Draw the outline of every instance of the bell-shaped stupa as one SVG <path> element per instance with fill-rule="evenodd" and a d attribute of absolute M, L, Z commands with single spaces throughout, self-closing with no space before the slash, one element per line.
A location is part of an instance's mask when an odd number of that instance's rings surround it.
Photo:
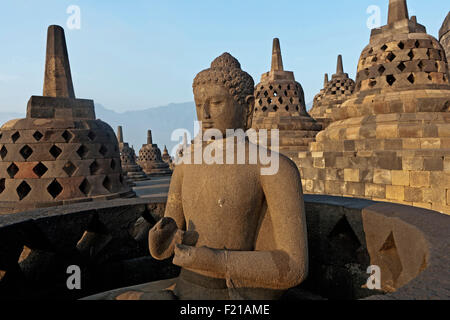
<path fill-rule="evenodd" d="M 349 77 L 347 73 L 344 73 L 342 57 L 339 54 L 337 64 L 337 69 L 336 73 L 332 75 L 331 81 L 328 80 L 328 74 L 325 75 L 324 88 L 315 96 L 313 106 L 309 113 L 312 117 L 322 124 L 323 128 L 327 127 L 331 121 L 331 114 L 345 102 L 353 94 L 355 87 L 355 82 Z"/>
<path fill-rule="evenodd" d="M 147 137 L 147 144 L 144 144 L 139 152 L 139 163 L 142 168 L 147 175 L 151 176 L 170 175 L 172 172 L 169 167 L 167 163 L 163 161 L 160 149 L 158 148 L 157 144 L 153 144 L 152 134 L 151 130 L 148 130 Z"/>
<path fill-rule="evenodd" d="M 119 144 L 120 156 L 122 168 L 125 177 L 131 185 L 135 184 L 133 182 L 137 181 L 148 180 L 149 178 L 143 171 L 141 167 L 136 163 L 136 155 L 134 149 L 130 147 L 128 143 L 124 142 L 123 137 L 123 131 L 122 126 L 119 126 L 117 135 Z"/>
<path fill-rule="evenodd" d="M 321 126 L 307 113 L 306 108 L 303 89 L 301 85 L 295 81 L 294 73 L 289 71 L 284 71 L 279 39 L 275 38 L 273 41 L 273 47 L 271 71 L 262 75 L 261 82 L 255 87 L 255 107 L 253 119 L 252 128 L 257 130 L 264 129 L 279 129 L 280 133 L 280 152 L 290 155 L 294 155 L 300 150 L 307 150 L 308 143 L 313 141 L 317 133 L 321 130 Z"/>
<path fill-rule="evenodd" d="M 75 99 L 64 31 L 62 27 L 56 26 L 49 26 L 48 34 L 43 96 L 32 96 L 28 102 L 26 118 L 12 120 L 3 125 L 0 130 L 0 212 L 7 213 L 21 211 L 38 207 L 52 206 L 97 199 L 107 199 L 134 196 L 133 192 L 123 178 L 120 162 L 119 148 L 115 134 L 111 127 L 106 123 L 96 119 L 93 100 Z"/>
<path fill-rule="evenodd" d="M 359 197 L 400 203 L 450 213 L 450 175 L 447 168 L 450 157 L 450 89 L 447 60 L 443 49 L 438 40 L 427 34 L 424 26 L 418 24 L 415 17 L 409 18 L 405 0 L 390 0 L 389 5 L 389 18 L 386 26 L 372 30 L 369 45 L 363 50 L 358 64 L 355 93 L 338 108 L 331 113 L 334 121 L 324 130 L 318 134 L 310 149 L 313 160 L 308 159 L 308 154 L 299 154 L 306 191 L 336 195 Z"/>

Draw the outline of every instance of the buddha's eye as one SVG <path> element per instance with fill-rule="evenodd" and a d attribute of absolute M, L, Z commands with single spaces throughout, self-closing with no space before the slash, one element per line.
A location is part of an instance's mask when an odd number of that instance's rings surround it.
<path fill-rule="evenodd" d="M 222 101 L 220 100 L 215 100 L 210 102 L 212 103 L 210 104 L 214 105 L 218 105 L 222 103 Z"/>

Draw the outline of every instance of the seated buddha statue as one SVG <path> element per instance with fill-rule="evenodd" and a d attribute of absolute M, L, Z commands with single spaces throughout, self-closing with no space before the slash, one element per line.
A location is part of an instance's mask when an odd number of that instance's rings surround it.
<path fill-rule="evenodd" d="M 308 270 L 307 232 L 301 180 L 297 167 L 289 158 L 277 153 L 279 162 L 277 171 L 272 174 L 261 174 L 264 165 L 258 160 L 252 164 L 247 156 L 244 163 L 234 164 L 224 160 L 223 164 L 187 161 L 177 164 L 172 177 L 164 216 L 149 232 L 149 247 L 151 255 L 158 260 L 173 258 L 173 263 L 181 268 L 180 275 L 176 278 L 117 290 L 91 297 L 95 299 L 138 300 L 172 299 L 193 300 L 266 300 L 279 299 L 287 289 L 297 286 L 306 278 Z M 225 145 L 223 155 L 224 159 L 227 148 L 245 147 L 246 155 L 252 150 L 252 143 L 248 138 L 240 142 L 226 135 L 227 129 L 246 130 L 251 127 L 251 119 L 255 102 L 253 94 L 254 82 L 251 76 L 242 70 L 239 62 L 229 54 L 225 53 L 213 61 L 210 68 L 199 73 L 194 80 L 193 88 L 198 120 L 202 122 L 202 131 L 213 129 L 221 135 L 202 144 L 218 143 Z M 194 145 L 183 156 L 183 161 L 193 156 Z"/>

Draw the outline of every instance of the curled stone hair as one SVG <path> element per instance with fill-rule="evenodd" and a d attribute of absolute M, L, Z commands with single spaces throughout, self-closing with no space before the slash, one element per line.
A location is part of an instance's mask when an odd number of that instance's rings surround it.
<path fill-rule="evenodd" d="M 246 96 L 253 95 L 254 89 L 254 80 L 250 75 L 242 70 L 239 61 L 228 53 L 224 53 L 213 61 L 211 64 L 211 68 L 201 71 L 194 80 L 193 88 L 207 84 L 217 84 L 222 85 L 228 88 L 229 92 L 239 104 L 245 105 Z"/>

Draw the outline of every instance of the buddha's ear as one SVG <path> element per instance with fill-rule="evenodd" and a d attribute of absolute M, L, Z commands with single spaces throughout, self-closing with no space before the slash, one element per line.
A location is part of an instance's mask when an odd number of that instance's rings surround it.
<path fill-rule="evenodd" d="M 246 114 L 247 123 L 246 124 L 246 130 L 250 129 L 252 127 L 253 113 L 255 105 L 255 97 L 252 95 L 250 95 L 245 98 L 246 103 L 247 107 Z"/>
<path fill-rule="evenodd" d="M 254 95 L 250 95 L 246 97 L 245 100 L 248 107 L 247 110 L 247 116 L 248 116 L 253 113 L 255 104 L 255 99 Z"/>

